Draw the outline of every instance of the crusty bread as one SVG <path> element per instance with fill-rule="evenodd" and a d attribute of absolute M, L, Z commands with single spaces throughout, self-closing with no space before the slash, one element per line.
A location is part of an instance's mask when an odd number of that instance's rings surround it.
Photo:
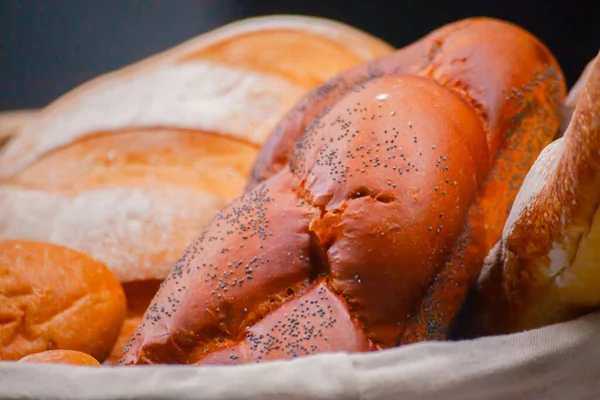
<path fill-rule="evenodd" d="M 65 364 L 85 366 L 99 366 L 100 364 L 96 359 L 87 354 L 78 351 L 66 350 L 48 350 L 43 352 L 31 354 L 20 359 L 18 362 L 37 363 Z"/>
<path fill-rule="evenodd" d="M 65 247 L 46 243 L 18 240 L 0 240 L 0 336 L 0 360 L 18 360 L 27 355 L 48 350 L 75 350 L 89 354 L 99 360 L 104 359 L 111 350 L 125 316 L 126 304 L 124 293 L 119 282 L 105 265 L 83 254 Z"/>
<path fill-rule="evenodd" d="M 39 112 L 0 153 L 0 238 L 22 238 L 66 245 L 103 261 L 122 283 L 163 280 L 184 249 L 199 233 L 203 224 L 219 209 L 242 192 L 249 170 L 264 139 L 273 126 L 303 93 L 342 70 L 392 51 L 391 45 L 344 24 L 317 18 L 276 16 L 246 20 L 217 29 L 149 59 L 93 80 L 72 91 Z"/>
<path fill-rule="evenodd" d="M 273 125 L 306 90 L 339 71 L 391 51 L 390 46 L 371 36 L 340 23 L 308 17 L 265 17 L 235 23 L 206 34 L 150 59 L 96 79 L 67 94 L 40 112 L 0 154 L 0 207 L 5 211 L 0 218 L 0 236 L 42 240 L 70 246 L 104 261 L 122 282 L 144 279 L 163 279 L 184 248 L 197 234 L 200 225 L 225 203 L 239 194 L 258 147 Z"/>
<path fill-rule="evenodd" d="M 471 315 L 465 319 L 463 329 L 471 335 L 508 333 L 531 329 L 576 317 L 600 305 L 600 188 L 600 54 L 588 67 L 570 97 L 577 100 L 573 116 L 565 135 L 545 148 L 528 174 L 515 202 L 503 232 L 502 238 L 490 253 L 478 284 L 477 297 L 472 301 L 475 305 Z"/>
<path fill-rule="evenodd" d="M 408 48 L 348 72 L 312 92 L 280 123 L 289 134 L 280 137 L 276 127 L 256 171 L 264 172 L 242 196 L 217 213 L 177 263 L 152 302 L 126 350 L 122 364 L 169 363 L 233 364 L 294 357 L 329 351 L 366 351 L 431 339 L 443 339 L 461 307 L 468 288 L 474 283 L 488 250 L 498 239 L 509 209 L 523 177 L 541 149 L 552 139 L 559 127 L 559 105 L 564 101 L 565 87 L 559 67 L 550 52 L 532 35 L 508 23 L 487 19 L 474 19 L 451 24 L 427 44 Z M 270 157 L 288 144 L 294 143 L 280 152 L 285 160 Z M 341 81 L 358 85 L 344 87 Z"/>

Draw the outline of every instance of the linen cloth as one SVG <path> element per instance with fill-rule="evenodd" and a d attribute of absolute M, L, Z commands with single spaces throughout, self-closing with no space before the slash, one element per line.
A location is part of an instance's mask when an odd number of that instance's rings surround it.
<path fill-rule="evenodd" d="M 231 367 L 158 366 L 114 367 L 82 367 L 61 365 L 0 362 L 0 399 L 59 399 L 72 400 L 163 399 L 168 400 L 191 399 L 213 400 L 232 399 L 273 399 L 296 400 L 312 399 L 351 400 L 355 399 L 382 400 L 386 399 L 503 400 L 591 400 L 600 399 L 600 314 L 594 313 L 573 321 L 523 333 L 457 342 L 425 342 L 371 354 L 325 354 L 291 360 Z"/>

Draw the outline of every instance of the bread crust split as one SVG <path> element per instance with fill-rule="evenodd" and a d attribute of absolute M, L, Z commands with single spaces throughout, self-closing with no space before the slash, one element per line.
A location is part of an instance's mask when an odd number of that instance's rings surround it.
<path fill-rule="evenodd" d="M 514 25 L 490 19 L 471 19 L 446 26 L 411 46 L 348 71 L 306 95 L 274 129 L 261 150 L 247 192 L 217 213 L 179 260 L 153 300 L 140 326 L 132 336 L 121 362 L 125 365 L 161 363 L 200 364 L 234 364 L 295 357 L 334 351 L 358 352 L 382 349 L 418 341 L 444 339 L 463 303 L 467 290 L 475 283 L 486 254 L 499 239 L 508 213 L 528 168 L 557 132 L 566 89 L 559 67 L 549 51 L 533 36 Z"/>

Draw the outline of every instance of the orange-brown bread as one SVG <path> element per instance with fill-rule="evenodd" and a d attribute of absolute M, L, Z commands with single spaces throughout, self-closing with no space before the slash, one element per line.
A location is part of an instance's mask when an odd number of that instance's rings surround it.
<path fill-rule="evenodd" d="M 89 355 L 78 351 L 66 350 L 48 350 L 43 352 L 31 354 L 20 359 L 18 362 L 35 363 L 67 364 L 71 365 L 88 366 L 99 366 L 100 364 L 96 359 Z"/>
<path fill-rule="evenodd" d="M 339 72 L 368 60 L 390 53 L 394 48 L 381 40 L 345 24 L 318 18 L 287 16 L 272 16 L 239 21 L 204 34 L 155 56 L 88 82 L 65 95 L 39 112 L 0 153 L 0 237 L 36 240 L 68 246 L 104 262 L 122 283 L 147 282 L 149 288 L 156 288 L 155 281 L 164 279 L 185 248 L 197 237 L 206 221 L 229 202 L 241 194 L 259 147 L 275 124 L 305 92 Z M 138 301 L 128 296 L 128 304 Z"/>
<path fill-rule="evenodd" d="M 119 282 L 105 265 L 81 253 L 64 247 L 46 243 L 18 240 L 5 240 L 0 242 L 0 360 L 18 360 L 27 355 L 48 350 L 73 350 L 86 353 L 102 361 L 109 353 L 116 339 L 125 316 L 126 305 L 125 296 Z"/>
<path fill-rule="evenodd" d="M 476 296 L 473 301 L 474 308 L 462 323 L 461 329 L 471 335 L 512 333 L 564 321 L 579 316 L 600 305 L 600 54 L 586 69 L 578 86 L 572 90 L 577 90 L 575 110 L 564 136 L 545 148 L 528 174 L 511 211 L 501 239 L 490 253 L 478 283 Z"/>
<path fill-rule="evenodd" d="M 298 140 L 298 133 L 287 137 L 296 142 L 287 162 L 215 216 L 180 259 L 160 289 L 127 348 L 121 363 L 128 365 L 149 363 L 234 364 L 336 351 L 369 351 L 422 340 L 444 339 L 481 267 L 486 253 L 498 239 L 512 201 L 529 166 L 559 129 L 559 105 L 564 101 L 565 87 L 558 65 L 540 42 L 519 28 L 497 21 L 483 19 L 460 22 L 448 28 L 447 40 L 432 58 L 428 52 L 411 55 L 416 60 L 434 59 L 428 74 L 381 73 L 340 94 Z M 384 58 L 389 71 L 406 67 L 404 58 Z"/>
<path fill-rule="evenodd" d="M 157 280 L 151 281 L 140 281 L 125 283 L 122 285 L 127 299 L 127 313 L 116 341 L 109 356 L 103 361 L 103 365 L 116 365 L 122 356 L 125 348 L 131 336 L 137 327 L 141 322 L 146 310 L 157 291 L 162 281 Z"/>

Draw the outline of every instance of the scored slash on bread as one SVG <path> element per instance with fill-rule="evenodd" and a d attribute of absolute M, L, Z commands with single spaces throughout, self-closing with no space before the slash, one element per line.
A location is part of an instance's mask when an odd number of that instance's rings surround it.
<path fill-rule="evenodd" d="M 473 303 L 474 311 L 463 323 L 463 329 L 472 335 L 508 333 L 531 329 L 577 317 L 600 305 L 600 53 L 588 66 L 578 83 L 572 90 L 568 99 L 573 103 L 574 111 L 565 134 L 544 149 L 527 175 L 509 216 L 501 239 L 490 254 L 481 275 Z"/>

